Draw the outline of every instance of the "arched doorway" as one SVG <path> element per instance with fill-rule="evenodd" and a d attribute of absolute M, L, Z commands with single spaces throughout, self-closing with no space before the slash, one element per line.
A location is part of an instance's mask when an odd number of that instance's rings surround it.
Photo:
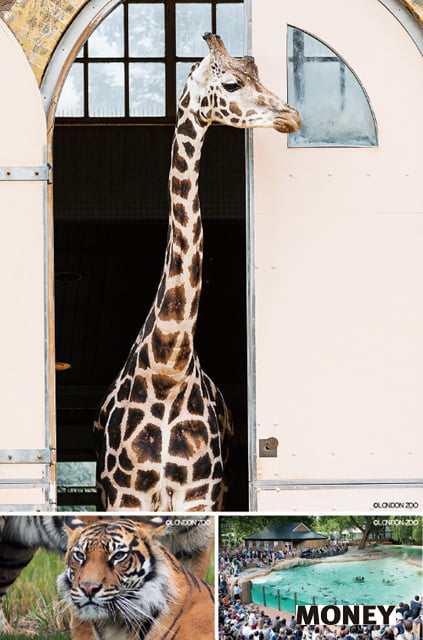
<path fill-rule="evenodd" d="M 167 177 L 177 98 L 192 63 L 208 53 L 199 34 L 206 30 L 220 31 L 235 55 L 242 54 L 243 27 L 242 3 L 216 2 L 125 2 L 113 8 L 78 54 L 75 45 L 79 35 L 67 33 L 64 47 L 75 59 L 57 106 L 53 140 L 54 178 L 56 360 L 70 366 L 57 372 L 57 417 L 59 484 L 59 505 L 93 504 L 94 494 L 77 476 L 82 462 L 94 463 L 91 427 L 101 396 L 120 368 L 139 329 L 146 316 L 159 281 L 164 255 L 167 225 Z M 205 234 L 204 282 L 196 343 L 204 368 L 221 387 L 238 425 L 238 460 L 243 473 L 238 475 L 235 509 L 247 508 L 247 396 L 245 262 L 245 139 L 243 131 L 216 126 L 209 131 L 202 160 L 200 187 Z M 59 64 L 53 60 L 43 86 L 45 92 Z M 63 462 L 77 487 L 71 487 L 59 472 Z M 88 33 L 92 28 L 81 24 L 79 30 Z M 142 102 L 146 92 L 151 100 Z M 154 38 L 146 37 L 155 29 Z"/>

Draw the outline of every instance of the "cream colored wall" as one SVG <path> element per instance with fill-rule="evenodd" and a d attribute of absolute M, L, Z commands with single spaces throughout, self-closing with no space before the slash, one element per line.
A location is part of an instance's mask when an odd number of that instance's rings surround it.
<path fill-rule="evenodd" d="M 45 447 L 45 381 L 44 290 L 44 266 L 43 181 L 0 180 L 0 294 L 1 316 L 0 351 L 1 449 L 37 449 Z M 7 27 L 0 20 L 0 81 L 3 95 L 8 97 L 0 101 L 0 167 L 8 167 L 12 170 L 17 167 L 39 167 L 44 164 L 46 137 L 46 126 L 39 91 L 30 67 L 19 45 Z M 37 503 L 45 502 L 42 490 L 16 490 L 0 489 L 0 504 Z M 18 465 L 0 464 L 0 478 L 41 478 L 44 470 L 44 465 Z"/>
<path fill-rule="evenodd" d="M 423 227 L 420 172 L 423 131 L 417 124 L 423 109 L 422 60 L 418 50 L 399 22 L 376 0 L 324 0 L 293 3 L 253 0 L 253 50 L 264 84 L 286 96 L 285 40 L 287 23 L 314 34 L 335 49 L 355 71 L 369 94 L 379 127 L 379 147 L 366 149 L 288 149 L 286 139 L 272 131 L 254 132 L 254 185 L 257 377 L 257 438 L 277 437 L 279 441 L 278 458 L 258 458 L 257 479 L 269 483 L 327 481 L 404 480 L 421 478 L 420 450 L 421 444 L 423 363 L 423 300 L 421 290 Z M 272 511 L 284 508 L 317 508 L 318 492 L 271 491 L 262 486 L 259 493 L 259 508 Z M 377 498 L 360 492 L 360 508 L 369 508 Z M 322 505 L 330 506 L 336 494 L 323 491 Z M 345 492 L 334 508 L 349 508 Z"/>

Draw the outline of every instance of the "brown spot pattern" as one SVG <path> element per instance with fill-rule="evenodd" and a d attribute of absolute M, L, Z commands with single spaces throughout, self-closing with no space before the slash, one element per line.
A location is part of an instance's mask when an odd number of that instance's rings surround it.
<path fill-rule="evenodd" d="M 208 484 L 205 484 L 187 491 L 185 496 L 187 501 L 192 501 L 198 499 L 206 498 L 209 487 Z"/>
<path fill-rule="evenodd" d="M 165 476 L 171 480 L 178 483 L 182 485 L 186 484 L 187 480 L 187 467 L 178 465 L 173 463 L 167 463 L 165 469 Z"/>
<path fill-rule="evenodd" d="M 124 440 L 128 439 L 132 435 L 143 419 L 145 414 L 141 409 L 135 408 L 131 408 L 128 410 L 128 414 L 126 422 L 126 427 L 124 436 Z"/>
<path fill-rule="evenodd" d="M 173 288 L 168 291 L 165 296 L 160 311 L 160 318 L 163 320 L 174 320 L 179 321 L 183 320 L 184 316 L 186 303 L 185 290 L 183 284 Z"/>
<path fill-rule="evenodd" d="M 169 454 L 188 459 L 199 449 L 208 443 L 208 436 L 207 429 L 202 421 L 188 420 L 179 423 L 172 428 L 171 431 L 169 447 Z"/>
<path fill-rule="evenodd" d="M 137 491 L 144 492 L 148 491 L 155 486 L 158 482 L 160 478 L 159 474 L 153 470 L 146 471 L 138 471 L 135 483 L 135 490 Z"/>
<path fill-rule="evenodd" d="M 171 377 L 163 375 L 157 374 L 152 376 L 152 382 L 156 397 L 159 400 L 164 400 L 167 398 L 171 388 L 175 385 L 175 381 Z"/>
<path fill-rule="evenodd" d="M 181 390 L 177 396 L 172 404 L 169 416 L 169 423 L 173 422 L 180 414 L 184 399 L 187 386 L 187 383 L 184 383 Z"/>
<path fill-rule="evenodd" d="M 164 334 L 160 329 L 156 327 L 152 335 L 152 348 L 155 361 L 166 364 L 169 360 L 175 347 L 178 336 L 177 333 Z"/>
<path fill-rule="evenodd" d="M 147 399 L 147 382 L 145 378 L 138 375 L 135 379 L 133 385 L 131 393 L 130 400 L 133 402 L 141 403 L 145 403 Z"/>
<path fill-rule="evenodd" d="M 192 414 L 198 415 L 202 415 L 204 411 L 204 401 L 198 384 L 194 383 L 191 390 L 187 403 L 188 411 Z"/>
<path fill-rule="evenodd" d="M 162 440 L 162 433 L 160 428 L 152 424 L 147 424 L 140 434 L 135 438 L 132 444 L 132 448 L 137 456 L 138 462 L 142 463 L 148 461 L 160 463 L 161 462 Z"/>
<path fill-rule="evenodd" d="M 187 179 L 180 180 L 174 176 L 172 178 L 172 192 L 177 195 L 186 200 L 188 196 L 191 189 L 191 180 Z"/>
<path fill-rule="evenodd" d="M 175 245 L 179 246 L 182 252 L 185 253 L 188 251 L 189 245 L 187 240 L 180 229 L 179 229 L 174 226 L 173 233 L 173 241 Z"/>
<path fill-rule="evenodd" d="M 193 241 L 196 245 L 201 235 L 202 231 L 202 224 L 200 216 L 195 223 L 194 225 L 193 232 Z"/>
<path fill-rule="evenodd" d="M 183 262 L 182 258 L 180 254 L 173 253 L 171 261 L 169 267 L 169 276 L 173 276 L 182 274 L 183 269 Z"/>
<path fill-rule="evenodd" d="M 199 307 L 200 299 L 200 292 L 196 291 L 198 292 L 195 295 L 191 305 L 190 318 L 194 318 L 197 315 Z"/>
<path fill-rule="evenodd" d="M 196 139 L 197 135 L 196 131 L 191 121 L 187 118 L 183 123 L 179 124 L 179 125 L 177 130 L 179 134 L 182 134 L 192 139 Z"/>
<path fill-rule="evenodd" d="M 180 224 L 185 227 L 187 225 L 188 221 L 188 217 L 185 206 L 181 203 L 177 203 L 173 205 L 173 214 L 175 218 L 179 223 Z"/>
<path fill-rule="evenodd" d="M 124 494 L 121 499 L 120 506 L 121 507 L 126 508 L 124 507 L 131 508 L 140 508 L 141 506 L 140 500 L 134 496 L 133 496 L 129 494 Z"/>
<path fill-rule="evenodd" d="M 145 370 L 145 369 L 149 368 L 150 365 L 148 351 L 148 345 L 144 344 L 139 353 L 138 362 L 139 367 Z"/>
<path fill-rule="evenodd" d="M 186 366 L 191 355 L 192 350 L 192 346 L 190 336 L 185 332 L 181 343 L 178 350 L 178 354 L 175 363 L 175 368 L 179 371 L 183 370 Z"/>
<path fill-rule="evenodd" d="M 118 468 L 115 472 L 113 476 L 113 478 L 118 487 L 122 487 L 129 488 L 130 486 L 130 481 L 131 477 L 130 475 L 125 473 L 120 469 Z"/>
<path fill-rule="evenodd" d="M 192 158 L 193 155 L 195 150 L 194 146 L 188 141 L 187 142 L 183 142 L 183 145 L 187 154 L 189 158 Z"/>
<path fill-rule="evenodd" d="M 193 257 L 191 264 L 189 268 L 190 274 L 190 282 L 192 287 L 195 288 L 199 285 L 201 278 L 201 266 L 202 264 L 200 255 L 198 251 Z"/>
<path fill-rule="evenodd" d="M 236 103 L 232 101 L 229 105 L 229 110 L 239 116 L 242 116 L 242 111 Z"/>

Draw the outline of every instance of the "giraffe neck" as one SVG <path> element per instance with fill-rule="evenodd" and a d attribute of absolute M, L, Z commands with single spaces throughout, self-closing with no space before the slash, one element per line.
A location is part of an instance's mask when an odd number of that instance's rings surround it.
<path fill-rule="evenodd" d="M 202 282 L 203 244 L 203 235 L 198 187 L 199 167 L 202 147 L 208 124 L 200 119 L 198 115 L 200 103 L 199 93 L 194 80 L 190 77 L 178 107 L 178 115 L 172 147 L 169 183 L 170 206 L 168 240 L 165 263 L 154 306 L 155 312 L 150 336 L 154 370 L 161 374 L 178 378 L 182 377 L 191 361 L 194 353 L 194 339 Z"/>

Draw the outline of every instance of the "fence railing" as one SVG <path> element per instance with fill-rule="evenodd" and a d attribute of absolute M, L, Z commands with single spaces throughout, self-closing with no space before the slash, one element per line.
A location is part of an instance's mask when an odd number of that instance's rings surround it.
<path fill-rule="evenodd" d="M 304 592 L 299 592 L 271 586 L 266 584 L 257 584 L 251 583 L 251 601 L 255 604 L 294 614 L 298 605 L 308 605 L 317 604 L 315 595 Z M 336 600 L 332 602 L 330 604 L 336 604 Z"/>

